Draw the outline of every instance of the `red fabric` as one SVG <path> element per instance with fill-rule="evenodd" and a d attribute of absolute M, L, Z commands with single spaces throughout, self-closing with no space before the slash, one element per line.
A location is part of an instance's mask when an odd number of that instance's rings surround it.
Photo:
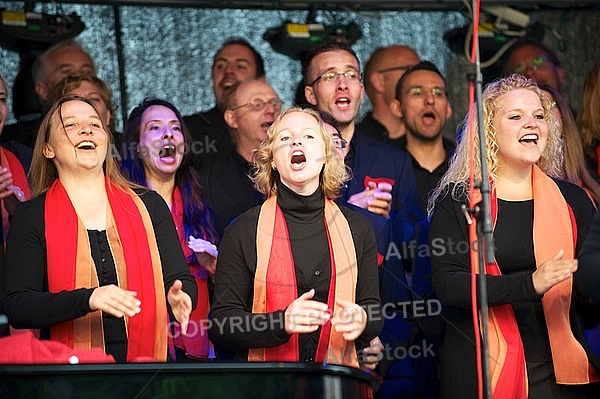
<path fill-rule="evenodd" d="M 158 309 L 156 302 L 154 275 L 152 269 L 152 259 L 148 243 L 145 226 L 137 206 L 132 197 L 133 193 L 123 191 L 106 180 L 107 195 L 122 245 L 127 274 L 127 289 L 136 292 L 143 304 L 141 312 L 133 317 L 127 318 L 128 349 L 127 361 L 154 358 L 155 346 L 155 332 Z M 47 192 L 45 204 L 45 222 L 47 249 L 48 279 L 50 292 L 57 292 L 79 288 L 75 286 L 75 275 L 77 268 L 78 250 L 77 245 L 78 239 L 79 219 L 63 186 L 58 178 Z M 51 333 L 52 339 L 62 342 L 69 347 L 73 347 L 75 333 L 72 320 L 53 326 Z M 163 285 L 162 280 L 158 284 Z"/>
<path fill-rule="evenodd" d="M 177 230 L 183 252 L 188 262 L 190 272 L 195 278 L 198 288 L 198 303 L 195 309 L 191 312 L 188 328 L 187 335 L 181 334 L 180 325 L 175 325 L 174 344 L 179 348 L 184 349 L 187 355 L 200 358 L 209 358 L 213 357 L 213 351 L 206 327 L 208 326 L 207 322 L 210 305 L 208 287 L 208 272 L 196 262 L 194 252 L 187 246 L 188 238 L 186 236 L 183 221 L 183 205 L 180 190 L 176 187 L 173 194 L 173 202 L 171 211 Z M 189 261 L 190 257 L 194 261 Z"/>
<path fill-rule="evenodd" d="M 374 178 L 369 176 L 365 176 L 364 181 L 364 187 L 368 189 L 368 183 L 373 182 L 377 184 L 382 183 L 388 183 L 393 186 L 395 184 L 395 180 L 390 178 L 381 177 L 377 178 Z"/>
<path fill-rule="evenodd" d="M 4 167 L 6 167 L 11 174 L 13 179 L 13 185 L 21 189 L 27 201 L 30 197 L 30 191 L 27 179 L 22 165 L 16 156 L 8 150 L 0 147 L 0 164 Z M 2 201 L 2 218 L 4 239 L 3 241 L 5 244 L 10 224 L 10 218 L 4 206 L 4 202 Z"/>
<path fill-rule="evenodd" d="M 106 355 L 103 350 L 98 348 L 89 350 L 74 349 L 58 341 L 43 340 L 39 340 L 34 337 L 31 331 L 26 330 L 0 339 L 0 364 L 62 364 L 85 363 L 116 363 L 112 355 Z"/>
<path fill-rule="evenodd" d="M 296 278 L 293 259 L 287 227 L 284 216 L 279 206 L 277 204 L 271 251 L 267 270 L 266 283 L 266 312 L 269 313 L 285 309 L 298 297 Z M 265 348 L 265 361 L 299 361 L 299 334 L 292 334 L 288 341 L 280 345 L 269 348 Z"/>

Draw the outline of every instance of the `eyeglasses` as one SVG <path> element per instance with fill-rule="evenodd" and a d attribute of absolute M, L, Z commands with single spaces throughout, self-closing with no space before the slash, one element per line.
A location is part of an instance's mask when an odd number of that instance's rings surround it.
<path fill-rule="evenodd" d="M 446 97 L 446 91 L 439 87 L 434 87 L 429 89 L 425 89 L 420 86 L 416 86 L 409 88 L 406 94 L 411 97 L 416 98 L 420 98 L 424 96 L 428 93 L 432 93 L 433 97 L 442 99 Z"/>
<path fill-rule="evenodd" d="M 343 149 L 347 147 L 347 141 L 344 139 L 338 136 L 333 136 L 333 142 L 335 147 L 338 148 Z"/>
<path fill-rule="evenodd" d="M 414 66 L 415 65 L 404 65 L 400 66 L 396 66 L 377 70 L 378 73 L 384 73 L 398 70 L 402 70 L 406 71 Z"/>
<path fill-rule="evenodd" d="M 513 72 L 520 74 L 522 74 L 526 72 L 528 68 L 528 67 L 535 71 L 537 70 L 545 64 L 547 60 L 544 57 L 540 56 L 541 57 L 536 57 L 532 59 L 530 64 L 528 65 L 524 63 L 519 64 L 514 68 Z"/>
<path fill-rule="evenodd" d="M 262 111 L 265 107 L 268 104 L 272 105 L 275 111 L 280 111 L 282 107 L 283 102 L 277 98 L 273 98 L 265 102 L 260 99 L 254 99 L 247 103 L 231 108 L 229 110 L 236 110 L 245 107 L 250 107 L 254 111 Z"/>
<path fill-rule="evenodd" d="M 355 70 L 348 70 L 342 73 L 332 72 L 326 72 L 319 76 L 308 85 L 312 86 L 319 81 L 322 81 L 326 83 L 339 79 L 343 75 L 347 81 L 354 82 L 362 81 L 362 74 Z"/>

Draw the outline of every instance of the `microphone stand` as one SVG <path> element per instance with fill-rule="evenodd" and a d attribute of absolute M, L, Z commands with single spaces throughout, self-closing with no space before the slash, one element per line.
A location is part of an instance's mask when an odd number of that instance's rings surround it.
<path fill-rule="evenodd" d="M 490 186 L 488 175 L 486 157 L 486 139 L 483 124 L 484 118 L 483 114 L 482 85 L 483 80 L 481 70 L 478 37 L 473 40 L 475 51 L 474 73 L 469 73 L 469 80 L 474 81 L 475 90 L 475 99 L 478 125 L 477 132 L 479 139 L 479 151 L 481 170 L 481 182 L 473 187 L 480 189 L 482 201 L 466 210 L 476 218 L 478 260 L 479 266 L 477 303 L 479 307 L 481 334 L 481 344 L 483 392 L 483 399 L 492 399 L 488 334 L 488 307 L 486 277 L 486 265 L 495 263 L 493 239 L 493 228 L 491 219 Z M 480 10 L 476 5 L 477 1 L 473 0 L 473 12 Z M 475 22 L 479 18 L 473 18 Z"/>

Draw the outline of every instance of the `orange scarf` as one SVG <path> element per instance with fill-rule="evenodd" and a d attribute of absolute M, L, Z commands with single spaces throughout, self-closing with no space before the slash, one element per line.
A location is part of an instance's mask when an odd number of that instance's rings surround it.
<path fill-rule="evenodd" d="M 257 265 L 254 281 L 253 313 L 267 313 L 287 308 L 298 296 L 294 266 L 289 237 L 283 213 L 277 203 L 277 196 L 272 196 L 262 205 L 257 226 Z M 354 244 L 348 222 L 334 201 L 325 200 L 325 225 L 330 249 L 331 269 L 331 278 L 328 299 L 328 306 L 336 315 L 340 310 L 334 300 L 341 299 L 354 302 L 357 279 L 357 262 Z M 329 321 L 321 330 L 315 361 L 319 363 L 338 364 L 358 367 L 354 341 L 345 341 L 341 333 L 336 332 Z M 267 348 L 249 349 L 248 361 L 299 361 L 299 335 L 294 333 L 287 342 L 279 346 Z"/>
<path fill-rule="evenodd" d="M 534 209 L 533 237 L 535 258 L 537 267 L 549 260 L 562 248 L 565 252 L 564 259 L 574 259 L 577 236 L 576 223 L 572 211 L 555 182 L 541 171 L 537 166 L 533 166 L 533 187 Z M 527 398 L 527 375 L 523 347 L 516 320 L 510 304 L 490 307 L 488 322 L 491 382 L 494 399 L 504 398 L 513 399 Z M 552 353 L 556 382 L 560 384 L 583 384 L 598 380 L 599 375 L 588 361 L 585 351 L 573 335 L 570 327 L 569 314 L 572 286 L 572 277 L 553 287 L 543 296 L 542 303 L 548 329 Z M 497 216 L 497 199 L 493 191 L 491 201 L 492 221 L 495 226 Z M 497 263 L 486 266 L 486 273 L 497 276 L 502 274 Z"/>
<path fill-rule="evenodd" d="M 141 312 L 133 317 L 125 317 L 128 345 L 127 362 L 143 360 L 165 361 L 167 352 L 167 312 L 163 277 L 158 249 L 150 216 L 143 202 L 131 189 L 121 190 L 106 179 L 106 189 L 108 201 L 107 214 L 107 237 L 116 267 L 118 284 L 121 288 L 137 292 L 137 297 L 142 301 Z M 56 180 L 47 192 L 45 202 L 45 234 L 47 249 L 48 284 L 50 292 L 98 287 L 97 272 L 92 258 L 88 234 L 86 228 L 78 217 L 67 193 L 60 181 Z M 104 340 L 101 311 L 94 311 L 77 319 L 58 324 L 51 328 L 51 338 L 78 349 L 104 348 Z"/>
<path fill-rule="evenodd" d="M 195 278 L 198 289 L 198 303 L 196 307 L 190 315 L 187 335 L 181 334 L 180 327 L 176 326 L 174 344 L 178 347 L 184 349 L 187 355 L 199 358 L 214 358 L 214 353 L 213 346 L 208 337 L 207 322 L 210 305 L 209 301 L 208 284 L 208 272 L 196 262 L 194 252 L 187 246 L 188 237 L 186 237 L 183 220 L 183 207 L 181 195 L 179 188 L 175 187 L 173 194 L 173 202 L 171 211 L 177 230 L 182 249 L 186 259 L 192 258 L 194 261 L 188 261 L 190 272 Z"/>

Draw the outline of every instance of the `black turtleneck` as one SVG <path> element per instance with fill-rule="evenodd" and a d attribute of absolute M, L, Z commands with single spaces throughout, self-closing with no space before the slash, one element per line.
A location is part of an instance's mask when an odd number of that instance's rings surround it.
<path fill-rule="evenodd" d="M 276 346 L 286 342 L 291 336 L 285 332 L 283 321 L 285 309 L 264 315 L 252 314 L 253 285 L 256 268 L 256 230 L 260 207 L 255 207 L 238 217 L 227 227 L 220 247 L 213 304 L 211 333 L 216 342 L 236 351 L 236 359 L 241 360 L 247 359 L 247 349 Z M 298 296 L 314 288 L 315 300 L 326 303 L 331 275 L 331 262 L 324 218 L 324 198 L 320 189 L 308 196 L 299 195 L 279 182 L 278 204 L 283 212 L 288 230 L 295 270 Z M 358 277 L 355 302 L 364 307 L 373 306 L 379 311 L 379 301 L 375 237 L 369 222 L 362 216 L 340 205 L 343 214 L 349 222 L 355 246 L 358 263 Z M 316 352 L 320 330 L 312 334 L 301 334 L 299 352 L 301 361 L 312 362 Z M 366 329 L 357 341 L 367 343 L 378 334 L 384 321 L 378 314 L 368 321 Z"/>

